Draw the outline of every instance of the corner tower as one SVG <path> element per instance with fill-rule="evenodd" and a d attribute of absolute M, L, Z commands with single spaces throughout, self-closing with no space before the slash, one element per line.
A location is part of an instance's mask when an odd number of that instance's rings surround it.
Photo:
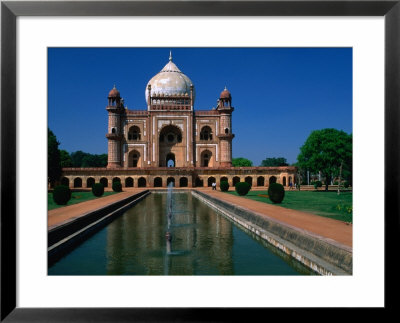
<path fill-rule="evenodd" d="M 232 132 L 232 113 L 234 109 L 232 106 L 232 100 L 231 93 L 226 88 L 221 92 L 217 107 L 216 109 L 219 113 L 220 117 L 220 127 L 218 136 L 220 143 L 220 153 L 221 155 L 220 166 L 225 167 L 232 167 L 232 139 L 234 138 L 234 134 Z"/>
<path fill-rule="evenodd" d="M 108 104 L 106 108 L 108 112 L 108 133 L 105 135 L 108 140 L 108 161 L 107 168 L 117 168 L 121 167 L 122 147 L 123 132 L 121 118 L 125 111 L 123 100 L 120 96 L 120 92 L 116 88 L 114 84 L 114 88 L 109 92 L 108 97 Z"/>

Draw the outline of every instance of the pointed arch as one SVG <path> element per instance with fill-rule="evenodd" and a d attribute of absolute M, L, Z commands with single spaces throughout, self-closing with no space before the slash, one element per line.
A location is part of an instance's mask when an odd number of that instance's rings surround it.
<path fill-rule="evenodd" d="M 203 151 L 202 150 L 200 157 L 201 163 L 200 167 L 212 167 L 213 165 L 213 156 L 211 151 L 207 149 Z"/>
<path fill-rule="evenodd" d="M 139 127 L 137 126 L 132 126 L 129 128 L 128 135 L 128 140 L 131 141 L 140 141 L 141 139 L 141 131 Z"/>
<path fill-rule="evenodd" d="M 213 139 L 212 129 L 208 126 L 204 126 L 201 128 L 200 135 L 200 140 L 205 141 L 212 141 Z"/>
<path fill-rule="evenodd" d="M 246 178 L 245 176 L 245 182 L 246 182 L 252 186 L 253 184 L 253 180 L 251 176 L 247 176 Z"/>
<path fill-rule="evenodd" d="M 212 186 L 212 183 L 216 182 L 216 181 L 215 177 L 212 177 L 212 176 L 208 178 L 208 183 L 207 183 L 209 188 L 210 187 Z"/>
<path fill-rule="evenodd" d="M 128 167 L 142 167 L 142 159 L 141 155 L 139 151 L 135 149 L 134 149 L 130 151 L 128 155 Z"/>
<path fill-rule="evenodd" d="M 264 186 L 265 180 L 263 176 L 259 176 L 257 179 L 257 186 Z"/>
<path fill-rule="evenodd" d="M 92 188 L 92 187 L 95 183 L 95 179 L 92 177 L 88 177 L 90 178 L 87 178 L 86 182 L 87 188 Z"/>
<path fill-rule="evenodd" d="M 82 186 L 82 179 L 79 177 L 78 177 L 74 179 L 74 188 L 81 188 Z"/>
<path fill-rule="evenodd" d="M 173 177 L 168 177 L 167 180 L 167 185 L 168 187 L 171 182 L 174 188 L 175 186 L 175 178 Z"/>
<path fill-rule="evenodd" d="M 132 187 L 134 186 L 134 182 L 132 177 L 127 177 L 125 180 L 125 187 Z"/>
<path fill-rule="evenodd" d="M 141 176 L 138 180 L 138 187 L 146 187 L 147 183 L 146 178 L 142 177 Z"/>
<path fill-rule="evenodd" d="M 188 178 L 186 177 L 181 177 L 179 181 L 179 187 L 188 187 Z"/>
<path fill-rule="evenodd" d="M 239 181 L 240 183 L 240 177 L 236 176 L 234 176 L 232 180 L 232 183 L 234 187 Z"/>
<path fill-rule="evenodd" d="M 154 187 L 162 187 L 162 179 L 161 177 L 158 177 L 154 178 Z"/>

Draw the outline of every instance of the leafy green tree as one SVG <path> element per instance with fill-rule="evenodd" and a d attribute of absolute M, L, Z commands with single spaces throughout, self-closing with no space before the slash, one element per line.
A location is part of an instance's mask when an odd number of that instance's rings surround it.
<path fill-rule="evenodd" d="M 103 167 L 107 166 L 108 158 L 107 154 L 98 155 L 96 154 L 86 154 L 82 160 L 82 164 L 81 167 Z"/>
<path fill-rule="evenodd" d="M 336 129 L 328 128 L 327 129 L 317 130 L 313 131 L 300 149 L 300 153 L 298 156 L 298 161 L 297 165 L 303 169 L 316 173 L 320 171 L 325 178 L 325 189 L 328 190 L 328 186 L 332 176 L 339 176 L 341 166 L 349 172 L 351 172 L 352 158 L 352 136 L 342 131 Z"/>
<path fill-rule="evenodd" d="M 82 160 L 81 167 L 96 167 L 96 159 L 95 155 L 90 154 L 86 154 L 83 158 Z"/>
<path fill-rule="evenodd" d="M 62 168 L 67 167 L 73 167 L 73 163 L 70 154 L 65 150 L 60 150 L 60 164 Z"/>
<path fill-rule="evenodd" d="M 72 153 L 71 152 L 71 157 L 73 165 L 73 167 L 106 167 L 107 165 L 108 159 L 108 155 L 106 154 L 94 154 L 86 153 L 82 151 L 77 151 Z"/>
<path fill-rule="evenodd" d="M 108 154 L 100 154 L 99 156 L 98 154 L 99 167 L 106 167 L 108 163 Z"/>
<path fill-rule="evenodd" d="M 272 158 L 267 158 L 261 162 L 261 166 L 267 167 L 278 166 L 288 166 L 288 164 L 286 158 L 280 157 L 276 158 L 274 157 Z"/>
<path fill-rule="evenodd" d="M 232 165 L 235 167 L 249 167 L 253 166 L 253 164 L 251 160 L 241 157 L 237 157 L 239 158 L 232 158 Z"/>
<path fill-rule="evenodd" d="M 57 180 L 58 181 L 61 175 L 60 156 L 60 152 L 58 148 L 58 147 L 60 143 L 58 142 L 56 137 L 52 131 L 48 128 L 48 180 L 52 188 Z"/>
<path fill-rule="evenodd" d="M 72 161 L 73 165 L 73 167 L 81 167 L 83 158 L 88 154 L 83 152 L 79 150 L 80 151 L 72 152 L 70 156 L 71 156 Z"/>

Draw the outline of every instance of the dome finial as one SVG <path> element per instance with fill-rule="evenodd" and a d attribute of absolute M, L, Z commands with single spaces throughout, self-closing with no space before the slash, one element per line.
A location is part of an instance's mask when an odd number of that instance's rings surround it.
<path fill-rule="evenodd" d="M 169 61 L 172 61 L 172 52 L 170 49 Z"/>

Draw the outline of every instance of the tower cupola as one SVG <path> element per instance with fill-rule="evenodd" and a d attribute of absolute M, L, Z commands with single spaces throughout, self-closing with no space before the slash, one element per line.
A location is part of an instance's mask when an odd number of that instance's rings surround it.
<path fill-rule="evenodd" d="M 121 98 L 119 90 L 116 87 L 114 83 L 114 86 L 110 91 L 108 95 L 108 106 L 112 106 L 120 108 L 123 107 L 123 99 Z"/>
<path fill-rule="evenodd" d="M 220 97 L 218 103 L 218 109 L 231 109 L 232 99 L 230 91 L 225 86 L 224 90 L 221 92 Z"/>

